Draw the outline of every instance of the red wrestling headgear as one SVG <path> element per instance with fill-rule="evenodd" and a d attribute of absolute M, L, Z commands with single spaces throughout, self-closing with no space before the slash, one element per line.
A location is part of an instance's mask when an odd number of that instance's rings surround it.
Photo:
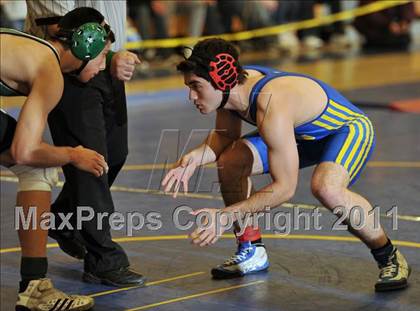
<path fill-rule="evenodd" d="M 215 85 L 219 90 L 224 91 L 228 91 L 232 89 L 237 83 L 238 76 L 238 72 L 237 68 L 235 64 L 236 60 L 229 54 L 225 53 L 220 53 L 215 56 L 216 61 L 211 60 L 209 64 L 210 68 L 209 74 Z"/>

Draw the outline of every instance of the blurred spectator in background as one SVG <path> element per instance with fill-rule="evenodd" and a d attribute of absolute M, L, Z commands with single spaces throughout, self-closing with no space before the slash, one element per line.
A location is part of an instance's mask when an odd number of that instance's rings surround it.
<path fill-rule="evenodd" d="M 346 23 L 343 21 L 339 21 L 320 27 L 320 37 L 324 40 L 331 43 L 333 45 L 339 47 L 347 47 L 353 44 L 352 43 L 349 37 L 346 33 Z M 344 2 L 339 0 L 317 0 L 318 3 L 323 6 L 324 11 L 322 15 L 327 15 L 336 14 L 343 11 L 343 7 Z"/>
<path fill-rule="evenodd" d="M 216 0 L 206 0 L 207 4 L 207 12 L 204 33 L 202 34 L 207 35 L 215 35 L 225 33 L 225 30 L 223 26 L 223 21 L 220 13 L 218 9 L 218 1 Z"/>
<path fill-rule="evenodd" d="M 395 49 L 407 49 L 411 41 L 410 28 L 411 23 L 415 16 L 414 4 L 411 2 L 406 4 L 362 16 L 356 18 L 354 24 L 356 28 L 364 37 L 365 41 L 363 45 L 364 49 L 372 50 Z M 365 5 L 374 2 L 374 0 L 361 0 L 358 5 Z"/>
<path fill-rule="evenodd" d="M 300 1 L 298 0 L 279 0 L 277 9 L 273 13 L 273 19 L 276 24 L 285 24 L 314 18 L 315 14 L 315 8 L 316 0 L 310 0 Z M 280 47 L 286 50 L 293 51 L 299 48 L 299 39 L 301 40 L 304 47 L 308 49 L 317 49 L 323 46 L 323 42 L 319 37 L 319 28 L 300 29 L 297 34 L 294 32 L 287 32 L 279 35 Z"/>
<path fill-rule="evenodd" d="M 235 32 L 233 22 L 235 17 L 238 21 L 243 19 L 243 9 L 244 3 L 241 1 L 218 0 L 217 0 L 217 6 L 219 13 L 221 17 L 223 29 L 224 29 L 224 33 L 231 33 Z"/>
<path fill-rule="evenodd" d="M 128 0 L 129 13 L 143 39 L 160 39 L 174 37 L 198 37 L 204 35 L 217 35 L 223 33 L 232 33 L 311 19 L 336 13 L 373 2 L 373 0 L 350 0 L 346 1 L 334 0 L 247 0 L 174 0 L 170 1 L 156 0 Z M 263 37 L 237 42 L 243 50 L 255 50 L 276 47 L 296 54 L 302 48 L 302 53 L 320 53 L 325 43 L 329 43 L 330 48 L 343 50 L 359 45 L 360 37 L 352 25 L 352 21 L 341 21 L 323 26 L 282 33 L 275 37 Z M 360 33 L 366 37 L 365 47 L 407 47 L 410 41 L 409 24 L 414 15 L 414 3 L 389 9 L 358 18 L 355 24 Z M 157 58 L 165 63 L 172 62 L 172 55 L 175 49 L 162 48 L 146 49 L 144 54 L 147 59 Z M 383 27 L 388 28 L 384 33 Z"/>
<path fill-rule="evenodd" d="M 1 14 L 0 19 L 1 27 L 12 28 L 23 32 L 25 18 L 27 12 L 26 5 L 25 1 L 10 1 L 0 0 L 0 6 Z"/>
<path fill-rule="evenodd" d="M 275 24 L 286 24 L 292 22 L 298 21 L 300 6 L 300 2 L 296 0 L 284 1 L 286 0 L 279 0 L 275 9 L 272 13 L 272 18 Z M 279 34 L 278 38 L 279 40 L 279 45 L 282 50 L 293 52 L 297 52 L 299 50 L 299 46 L 300 42 L 295 31 L 290 31 Z"/>
<path fill-rule="evenodd" d="M 172 15 L 176 15 L 187 22 L 185 29 L 184 35 L 190 37 L 200 37 L 203 33 L 206 19 L 207 11 L 208 1 L 204 0 L 205 1 L 182 0 L 172 1 L 170 7 Z"/>
<path fill-rule="evenodd" d="M 298 31 L 298 35 L 302 42 L 304 48 L 309 49 L 318 49 L 322 47 L 324 43 L 320 38 L 320 28 L 318 27 L 313 28 L 303 29 Z M 316 0 L 306 0 L 304 1 L 299 1 L 300 6 L 298 11 L 298 15 L 297 19 L 300 21 L 302 20 L 313 19 L 315 16 L 315 8 Z M 282 0 L 283 3 L 286 0 Z"/>
<path fill-rule="evenodd" d="M 4 6 L 4 5 L 3 1 L 0 1 L 0 27 L 5 28 L 12 28 L 11 22 L 5 11 Z"/>
<path fill-rule="evenodd" d="M 221 17 L 217 8 L 217 0 L 204 0 L 200 1 L 188 0 L 178 0 L 171 2 L 170 11 L 170 15 L 177 15 L 176 21 L 172 20 L 172 25 L 176 25 L 178 27 L 172 27 L 178 29 L 178 33 L 176 35 L 183 37 L 199 37 L 205 35 L 214 35 L 224 33 L 223 29 Z M 184 48 L 182 54 L 187 55 L 191 52 L 192 45 L 186 49 Z M 173 64 L 174 65 L 179 62 L 179 59 Z"/>
<path fill-rule="evenodd" d="M 132 0 L 127 2 L 132 4 L 133 8 L 137 9 L 136 20 L 138 26 L 141 34 L 142 38 L 146 40 L 151 38 L 158 39 L 168 38 L 167 4 L 163 1 L 141 0 Z"/>
<path fill-rule="evenodd" d="M 168 32 L 168 16 L 167 3 L 164 1 L 142 0 L 127 0 L 128 10 L 128 14 L 132 19 L 140 34 L 143 40 L 158 39 L 164 39 L 169 37 Z M 167 57 L 170 52 L 166 49 L 148 49 L 145 54 L 146 59 L 150 59 L 155 57 L 162 58 Z"/>
<path fill-rule="evenodd" d="M 129 10 L 129 15 L 134 21 L 143 39 L 161 39 L 173 37 L 199 37 L 205 34 L 221 34 L 223 30 L 216 6 L 216 0 L 202 0 L 200 1 L 186 0 L 162 1 L 158 0 L 139 0 L 141 1 L 128 0 Z M 156 49 L 147 49 L 144 56 L 149 59 L 154 58 L 163 59 L 166 61 L 171 61 L 168 57 L 173 53 L 173 49 L 167 48 L 160 48 Z"/>
<path fill-rule="evenodd" d="M 231 33 L 239 31 L 257 29 L 274 25 L 270 11 L 277 6 L 276 1 L 270 0 L 257 1 L 253 0 L 249 1 L 240 1 L 218 0 L 217 5 L 222 21 L 225 33 Z M 250 40 L 253 44 L 253 48 L 259 49 L 263 49 L 274 43 L 273 38 L 267 37 L 263 37 Z"/>

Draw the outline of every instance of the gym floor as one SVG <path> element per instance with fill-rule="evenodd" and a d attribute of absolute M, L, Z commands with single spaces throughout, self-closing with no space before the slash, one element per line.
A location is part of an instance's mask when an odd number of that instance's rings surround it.
<path fill-rule="evenodd" d="M 205 131 L 213 127 L 214 116 L 201 116 L 187 100 L 187 92 L 179 75 L 133 82 L 127 85 L 129 112 L 129 157 L 113 188 L 113 194 L 116 210 L 123 213 L 139 212 L 145 215 L 153 211 L 161 214 L 162 228 L 154 231 L 144 227 L 128 236 L 125 227 L 112 233 L 129 255 L 133 269 L 140 271 L 149 279 L 146 288 L 115 289 L 104 285 L 82 283 L 83 263 L 64 254 L 51 239 L 49 247 L 49 276 L 57 287 L 67 292 L 93 295 L 97 301 L 94 310 L 266 310 L 420 310 L 420 141 L 418 135 L 420 114 L 389 109 L 397 102 L 418 107 L 420 99 L 420 52 L 356 56 L 344 59 L 325 59 L 308 63 L 277 63 L 271 58 L 269 64 L 285 70 L 297 71 L 313 75 L 333 85 L 364 109 L 372 120 L 377 134 L 376 151 L 360 179 L 351 189 L 368 198 L 372 204 L 380 207 L 380 220 L 390 237 L 406 257 L 412 268 L 409 286 L 406 290 L 386 293 L 374 293 L 374 286 L 379 272 L 368 249 L 346 231 L 332 231 L 336 217 L 321 207 L 320 230 L 299 228 L 286 235 L 273 229 L 264 231 L 264 239 L 269 255 L 271 265 L 268 273 L 227 280 L 211 280 L 210 269 L 232 255 L 236 246 L 232 235 L 227 235 L 210 248 L 194 248 L 186 236 L 190 231 L 177 230 L 171 218 L 176 207 L 186 205 L 194 209 L 223 206 L 217 184 L 217 175 L 214 167 L 206 167 L 191 182 L 190 188 L 196 191 L 175 199 L 160 192 L 159 183 L 164 172 L 164 165 L 153 165 L 175 161 L 186 144 L 189 149 L 203 140 Z M 20 251 L 17 235 L 14 229 L 14 210 L 16 191 L 16 180 L 7 170 L 1 170 L 1 310 L 10 310 L 14 308 L 19 278 Z M 271 212 L 310 213 L 319 203 L 311 195 L 309 187 L 312 167 L 300 172 L 298 188 L 294 200 Z M 267 175 L 253 178 L 257 189 L 271 181 Z M 18 113 L 17 103 L 12 101 L 2 105 L 13 115 Z M 180 219 L 183 224 L 193 218 L 181 212 Z M 385 214 L 395 206 L 392 214 Z M 244 133 L 251 128 L 244 126 Z"/>

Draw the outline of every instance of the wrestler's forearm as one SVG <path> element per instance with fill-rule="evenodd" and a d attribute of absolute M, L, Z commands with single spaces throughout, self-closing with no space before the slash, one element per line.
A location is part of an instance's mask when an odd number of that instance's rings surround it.
<path fill-rule="evenodd" d="M 27 151 L 25 155 L 17 154 L 14 156 L 17 163 L 36 167 L 52 167 L 63 166 L 72 163 L 74 155 L 74 148 L 70 147 L 59 147 L 50 145 L 42 141 L 38 146 L 34 147 L 28 152 Z"/>
<path fill-rule="evenodd" d="M 224 135 L 222 135 L 220 131 L 213 130 L 209 135 L 203 144 L 207 145 L 214 153 L 216 158 L 212 161 L 216 161 L 226 148 L 232 144 L 235 140 L 231 138 Z"/>
<path fill-rule="evenodd" d="M 193 155 L 197 165 L 204 165 L 215 162 L 219 157 L 222 152 L 226 149 L 226 147 L 232 144 L 233 140 L 226 137 L 214 131 L 212 131 L 203 143 L 198 147 L 191 152 Z"/>
<path fill-rule="evenodd" d="M 206 144 L 204 143 L 198 147 L 190 152 L 190 155 L 192 155 L 195 163 L 198 166 L 200 166 L 215 162 L 216 160 L 216 155 L 212 148 Z"/>

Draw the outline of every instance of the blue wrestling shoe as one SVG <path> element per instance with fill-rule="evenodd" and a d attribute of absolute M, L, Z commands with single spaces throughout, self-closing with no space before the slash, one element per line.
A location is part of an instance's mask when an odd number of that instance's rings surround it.
<path fill-rule="evenodd" d="M 223 264 L 216 267 L 211 270 L 212 278 L 219 279 L 225 279 L 230 278 L 241 277 L 247 275 L 266 271 L 269 267 L 268 256 L 265 247 L 263 243 L 259 243 L 253 244 L 250 242 L 243 242 L 239 244 L 237 252 L 230 258 L 223 263 Z"/>

